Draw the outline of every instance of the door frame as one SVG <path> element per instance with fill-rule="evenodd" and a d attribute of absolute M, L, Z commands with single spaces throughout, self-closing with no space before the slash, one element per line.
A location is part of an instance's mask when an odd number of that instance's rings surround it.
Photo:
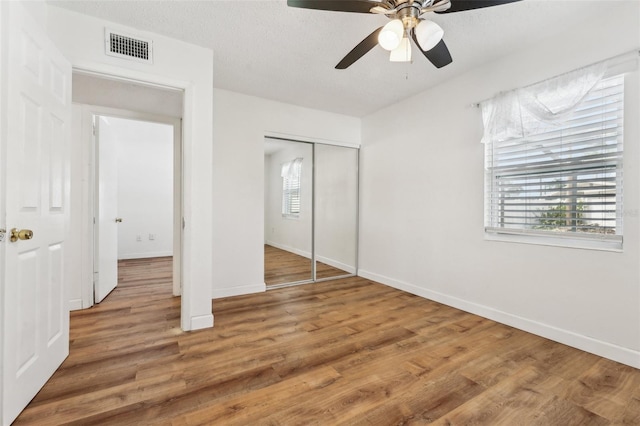
<path fill-rule="evenodd" d="M 196 88 L 192 82 L 147 73 L 135 70 L 116 67 L 100 63 L 89 63 L 72 61 L 72 72 L 91 75 L 96 77 L 166 89 L 183 91 L 183 109 L 181 125 L 181 173 L 182 183 L 181 187 L 182 209 L 179 228 L 182 234 L 180 262 L 183 266 L 180 274 L 182 278 L 181 297 L 181 314 L 180 323 L 183 331 L 204 328 L 213 326 L 213 315 L 211 311 L 208 315 L 195 315 L 196 306 L 191 302 L 193 285 L 189 268 L 192 255 L 190 247 L 190 234 L 185 228 L 185 201 L 188 196 L 186 186 L 189 181 L 189 164 L 186 159 L 185 150 L 192 145 L 193 123 L 196 114 L 191 106 L 194 101 Z"/>
<path fill-rule="evenodd" d="M 97 229 L 94 220 L 96 214 L 98 183 L 97 175 L 99 160 L 93 130 L 94 117 L 111 117 L 172 125 L 174 130 L 173 137 L 173 278 L 172 292 L 174 296 L 180 296 L 182 291 L 183 275 L 182 259 L 183 239 L 182 227 L 183 209 L 183 195 L 182 122 L 180 118 L 92 105 L 82 104 L 82 140 L 91 143 L 83 143 L 83 151 L 82 156 L 84 164 L 89 164 L 89 171 L 86 177 L 88 184 L 88 193 L 84 192 L 82 206 L 87 211 L 83 215 L 82 237 L 83 253 L 87 260 L 83 263 L 83 267 L 88 269 L 81 274 L 84 278 L 82 286 L 83 309 L 94 305 L 94 283 L 93 276 L 95 268 L 96 238 Z M 88 275 L 92 278 L 87 280 Z"/>

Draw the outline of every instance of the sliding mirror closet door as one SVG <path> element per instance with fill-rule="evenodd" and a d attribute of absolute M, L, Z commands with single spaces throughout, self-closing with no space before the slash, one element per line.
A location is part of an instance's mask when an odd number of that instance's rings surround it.
<path fill-rule="evenodd" d="M 316 280 L 356 274 L 357 264 L 358 172 L 358 149 L 339 146 L 316 144 L 314 155 L 315 230 L 315 242 Z"/>
<path fill-rule="evenodd" d="M 313 281 L 312 261 L 313 159 L 313 144 L 265 138 L 265 180 L 265 230 L 265 284 L 270 287 L 294 283 Z"/>

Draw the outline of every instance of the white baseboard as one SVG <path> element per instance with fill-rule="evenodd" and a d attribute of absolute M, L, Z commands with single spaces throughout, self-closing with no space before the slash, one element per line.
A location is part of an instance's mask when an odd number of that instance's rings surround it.
<path fill-rule="evenodd" d="M 191 318 L 190 325 L 190 331 L 213 327 L 214 323 L 214 317 L 212 313 L 207 315 L 202 315 Z"/>
<path fill-rule="evenodd" d="M 310 259 L 311 257 L 311 253 L 307 251 L 305 251 L 292 247 L 270 241 L 267 241 L 266 244 L 282 250 L 283 250 L 302 256 Z"/>
<path fill-rule="evenodd" d="M 162 251 L 160 252 L 152 252 L 134 253 L 124 254 L 118 256 L 118 260 L 140 259 L 144 258 L 167 257 L 173 256 L 173 251 Z"/>
<path fill-rule="evenodd" d="M 356 269 L 354 266 L 345 264 L 336 260 L 320 256 L 316 256 L 316 260 L 323 263 L 338 269 L 345 271 L 350 274 L 354 274 L 356 273 Z"/>
<path fill-rule="evenodd" d="M 69 307 L 70 311 L 81 310 L 83 309 L 82 299 L 74 299 L 69 301 Z"/>
<path fill-rule="evenodd" d="M 438 292 L 433 291 L 371 272 L 359 269 L 358 276 L 378 282 L 455 308 L 481 316 L 560 343 L 640 369 L 640 351 L 633 350 L 572 332 L 495 309 Z"/>
<path fill-rule="evenodd" d="M 219 298 L 236 296 L 248 294 L 264 292 L 266 291 L 266 286 L 264 282 L 260 284 L 234 287 L 229 287 L 218 289 L 213 289 L 212 299 L 217 299 Z"/>

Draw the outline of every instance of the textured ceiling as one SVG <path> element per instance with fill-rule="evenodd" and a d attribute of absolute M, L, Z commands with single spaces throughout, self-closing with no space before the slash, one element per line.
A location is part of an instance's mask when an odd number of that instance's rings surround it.
<path fill-rule="evenodd" d="M 288 8 L 285 0 L 135 1 L 98 0 L 68 1 L 48 0 L 50 4 L 210 48 L 214 51 L 214 87 L 298 105 L 355 116 L 366 115 L 467 71 L 472 68 L 513 52 L 604 12 L 615 1 L 561 0 L 528 0 L 496 7 L 450 14 L 432 15 L 432 19 L 444 28 L 446 41 L 453 58 L 453 64 L 437 70 L 415 49 L 413 64 L 389 63 L 387 53 L 378 46 L 345 71 L 334 70 L 334 66 L 358 43 L 374 30 L 387 22 L 387 18 L 377 15 L 333 12 Z"/>

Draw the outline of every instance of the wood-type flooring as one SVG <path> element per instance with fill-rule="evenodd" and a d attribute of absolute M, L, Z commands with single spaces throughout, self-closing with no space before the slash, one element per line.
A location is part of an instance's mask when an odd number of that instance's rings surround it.
<path fill-rule="evenodd" d="M 215 328 L 184 333 L 179 328 L 180 300 L 171 296 L 171 260 L 163 259 L 121 262 L 119 286 L 99 306 L 71 313 L 71 344 L 69 357 L 14 423 L 18 425 L 374 425 L 640 425 L 640 371 L 530 334 L 522 331 L 357 277 L 274 290 L 264 293 L 213 300 Z"/>
<path fill-rule="evenodd" d="M 312 270 L 311 259 L 265 244 L 264 249 L 265 275 L 265 282 L 267 286 L 271 286 L 300 281 L 309 280 L 312 278 Z M 322 279 L 347 275 L 350 273 L 318 261 L 316 264 L 316 275 L 317 279 Z"/>

